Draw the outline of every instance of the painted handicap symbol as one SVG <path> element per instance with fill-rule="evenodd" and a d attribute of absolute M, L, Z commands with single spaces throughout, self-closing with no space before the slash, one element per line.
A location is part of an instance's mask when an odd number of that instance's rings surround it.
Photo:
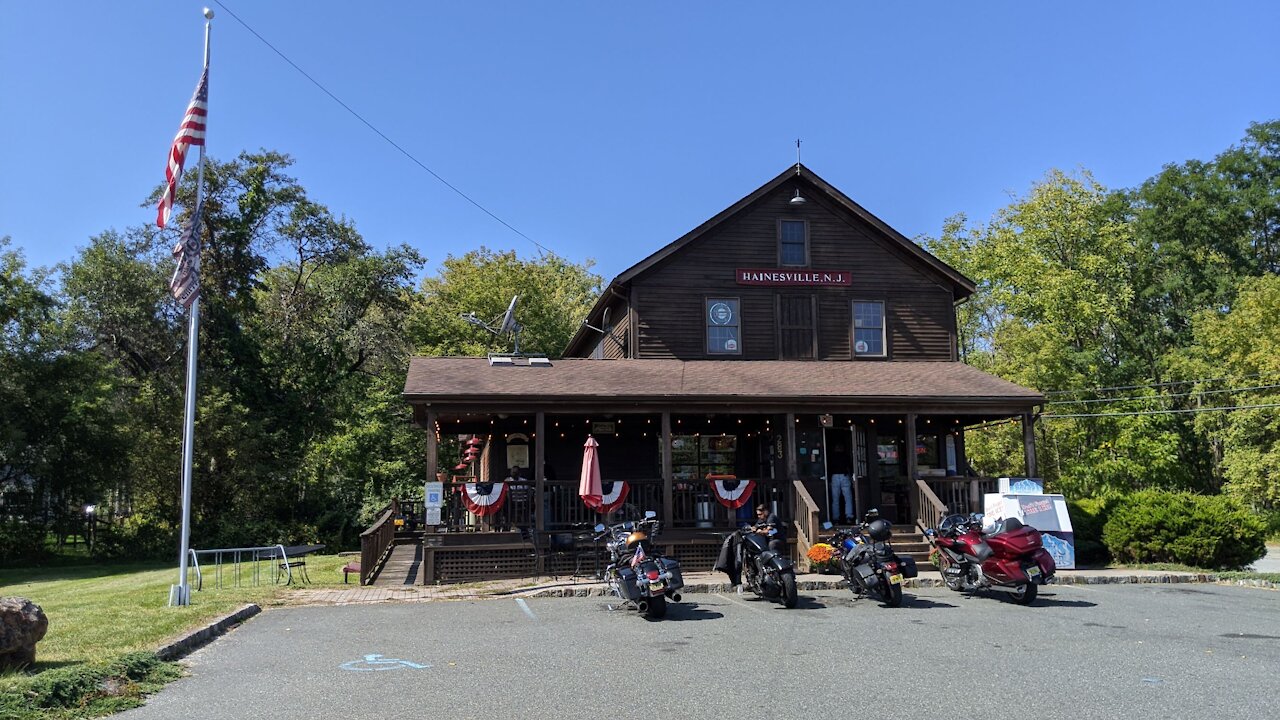
<path fill-rule="evenodd" d="M 343 663 L 340 667 L 345 670 L 357 672 L 372 672 L 405 669 L 425 669 L 433 667 L 429 664 L 422 664 L 400 659 L 385 658 L 380 654 L 367 654 L 361 659 Z"/>

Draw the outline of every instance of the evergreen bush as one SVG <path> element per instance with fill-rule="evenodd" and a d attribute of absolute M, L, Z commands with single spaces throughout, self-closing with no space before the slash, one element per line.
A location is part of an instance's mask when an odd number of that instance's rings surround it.
<path fill-rule="evenodd" d="M 1266 525 L 1258 515 L 1235 500 L 1225 496 L 1200 496 L 1189 493 L 1146 490 L 1116 500 L 1103 527 L 1102 539 L 1114 558 L 1123 562 L 1146 563 L 1169 562 L 1210 569 L 1234 569 L 1244 567 L 1263 556 L 1265 548 Z"/>

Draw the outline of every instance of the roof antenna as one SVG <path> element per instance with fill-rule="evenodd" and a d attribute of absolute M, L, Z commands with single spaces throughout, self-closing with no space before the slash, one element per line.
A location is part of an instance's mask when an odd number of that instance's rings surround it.
<path fill-rule="evenodd" d="M 515 309 L 518 298 L 518 294 L 512 298 L 508 307 L 504 314 L 491 322 L 486 322 L 476 316 L 474 312 L 460 314 L 461 319 L 469 323 L 483 328 L 498 337 L 509 335 L 513 336 L 514 352 L 507 356 L 521 356 L 519 341 L 520 332 L 524 327 L 515 320 Z"/>
<path fill-rule="evenodd" d="M 801 160 L 800 156 L 801 146 L 801 139 L 797 138 L 796 141 L 797 157 L 796 170 L 796 174 L 799 175 L 801 171 Z"/>

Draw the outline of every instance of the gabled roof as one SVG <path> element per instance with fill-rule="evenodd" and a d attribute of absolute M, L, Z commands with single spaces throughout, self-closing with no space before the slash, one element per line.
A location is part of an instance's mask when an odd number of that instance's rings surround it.
<path fill-rule="evenodd" d="M 587 321 L 596 326 L 611 294 L 622 292 L 626 285 L 759 200 L 788 182 L 804 181 L 815 191 L 852 215 L 859 218 L 881 234 L 882 238 L 901 249 L 952 283 L 954 296 L 958 300 L 967 297 L 976 291 L 976 284 L 958 271 L 929 253 L 824 180 L 803 164 L 797 163 L 740 200 L 686 234 L 658 250 L 620 274 L 607 285 L 588 315 Z M 566 347 L 566 354 L 578 345 L 587 332 L 586 327 L 580 327 Z"/>

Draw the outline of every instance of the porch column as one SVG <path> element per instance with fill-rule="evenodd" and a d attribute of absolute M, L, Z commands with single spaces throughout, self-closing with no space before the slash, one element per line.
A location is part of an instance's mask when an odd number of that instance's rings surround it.
<path fill-rule="evenodd" d="M 1023 432 L 1024 450 L 1027 477 L 1038 477 L 1038 472 L 1035 448 L 1034 429 L 1035 416 L 1031 413 L 1024 413 L 1021 421 Z"/>
<path fill-rule="evenodd" d="M 917 465 L 916 446 L 917 438 L 916 423 L 917 417 L 915 413 L 907 413 L 905 417 L 905 436 L 904 449 L 907 455 L 906 464 L 907 482 L 909 486 L 914 486 L 918 470 Z"/>
<path fill-rule="evenodd" d="M 795 427 L 796 421 L 795 412 L 785 414 L 785 463 L 788 482 L 795 482 L 798 478 L 798 464 L 796 454 L 796 431 Z"/>
<path fill-rule="evenodd" d="M 438 466 L 438 446 L 436 434 L 436 429 L 437 413 L 433 410 L 429 409 L 426 414 L 427 445 L 426 450 L 427 472 L 426 482 L 433 482 L 437 480 Z"/>
<path fill-rule="evenodd" d="M 538 410 L 535 414 L 534 447 L 534 466 L 535 486 L 532 507 L 535 517 L 535 531 L 541 534 L 545 529 L 545 521 L 543 509 L 546 499 L 544 482 L 545 454 L 546 437 L 545 432 L 545 413 Z"/>
<path fill-rule="evenodd" d="M 662 436 L 661 457 L 661 471 L 663 482 L 663 503 L 662 520 L 663 526 L 668 528 L 672 527 L 674 498 L 673 479 L 672 446 L 671 415 L 669 411 L 663 411 L 661 415 L 661 432 Z"/>

